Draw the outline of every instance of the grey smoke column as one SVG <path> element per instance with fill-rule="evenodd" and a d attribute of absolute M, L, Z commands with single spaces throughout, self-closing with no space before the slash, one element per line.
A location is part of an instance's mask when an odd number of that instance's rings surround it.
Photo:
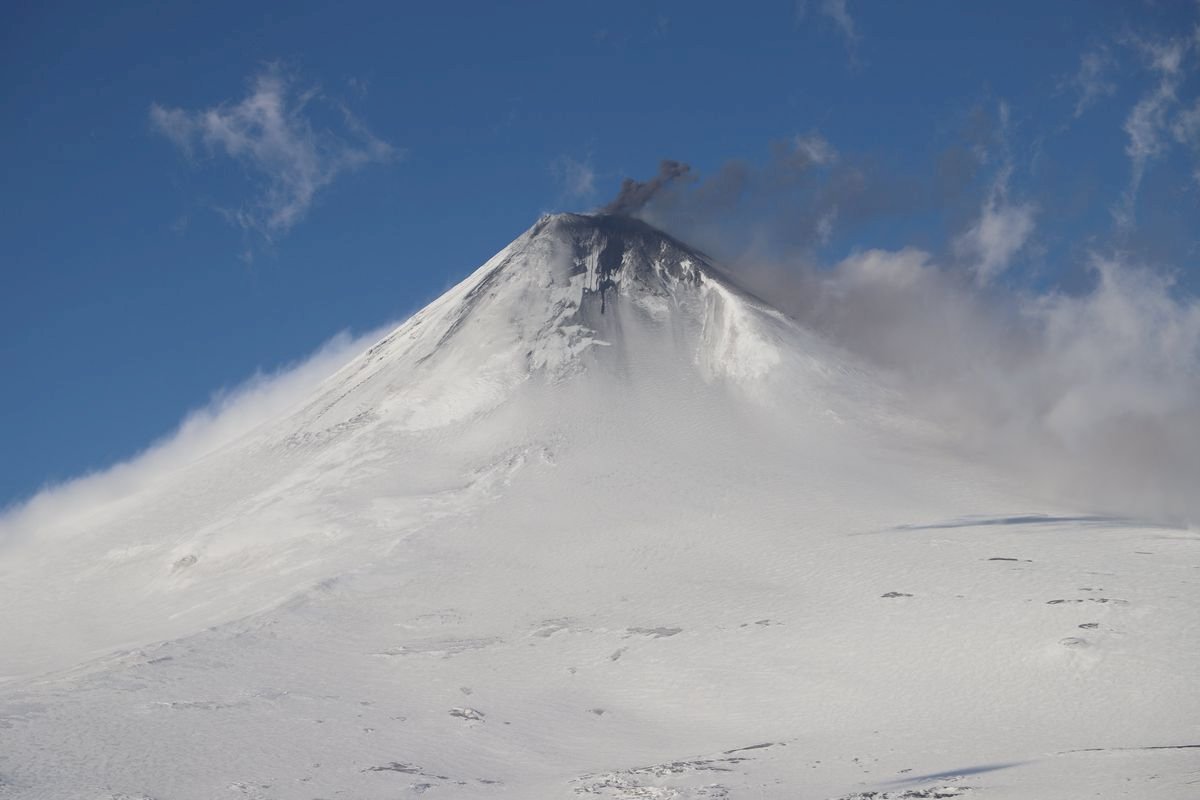
<path fill-rule="evenodd" d="M 689 173 L 691 168 L 688 164 L 671 160 L 661 160 L 658 174 L 650 180 L 643 182 L 628 178 L 624 179 L 616 198 L 601 209 L 602 213 L 628 216 L 640 211 L 661 189 L 674 180 Z"/>

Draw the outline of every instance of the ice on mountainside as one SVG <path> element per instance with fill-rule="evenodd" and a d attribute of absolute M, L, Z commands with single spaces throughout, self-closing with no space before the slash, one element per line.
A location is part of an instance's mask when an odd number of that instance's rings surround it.
<path fill-rule="evenodd" d="M 0 797 L 167 798 L 642 798 L 1193 797 L 1200 707 L 1190 676 L 1200 651 L 1196 534 L 1055 506 L 1020 481 L 959 454 L 948 433 L 908 416 L 872 370 L 749 293 L 705 255 L 639 221 L 614 215 L 548 215 L 458 285 L 339 370 L 287 414 L 126 496 L 56 519 L 0 550 Z"/>

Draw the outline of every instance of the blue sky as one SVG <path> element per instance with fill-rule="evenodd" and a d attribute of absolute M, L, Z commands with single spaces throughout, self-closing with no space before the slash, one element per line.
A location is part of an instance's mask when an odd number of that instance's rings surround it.
<path fill-rule="evenodd" d="M 763 229 L 775 257 L 829 264 L 863 248 L 918 246 L 971 273 L 979 281 L 1070 292 L 1086 287 L 1091 254 L 1120 251 L 1176 276 L 1179 292 L 1195 292 L 1200 224 L 1200 7 L 1195 2 L 901 3 L 812 0 L 754 4 L 680 2 L 594 3 L 287 3 L 60 4 L 12 11 L 3 32 L 3 195 L 0 310 L 0 506 L 39 488 L 126 459 L 167 433 L 220 389 L 304 358 L 341 330 L 363 332 L 406 316 L 466 274 L 548 210 L 592 208 L 612 195 L 624 176 L 649 177 L 664 157 L 691 163 L 695 179 L 664 199 L 658 218 L 732 257 Z M 751 176 L 735 199 L 712 204 L 732 173 Z M 798 158 L 806 171 L 803 182 L 777 180 Z M 734 219 L 740 233 L 713 232 Z"/>

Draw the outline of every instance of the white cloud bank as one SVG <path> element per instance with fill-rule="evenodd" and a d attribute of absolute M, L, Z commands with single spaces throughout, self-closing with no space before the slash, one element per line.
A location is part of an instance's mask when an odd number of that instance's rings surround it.
<path fill-rule="evenodd" d="M 744 266 L 742 273 L 754 287 L 803 322 L 882 370 L 900 389 L 914 413 L 932 421 L 975 457 L 991 460 L 1040 491 L 1046 500 L 1083 510 L 1176 523 L 1200 524 L 1200 351 L 1200 300 L 1180 293 L 1169 277 L 1113 255 L 1094 255 L 1089 265 L 1095 284 L 1085 293 L 1033 293 L 978 283 L 969 272 L 941 263 L 925 249 L 906 248 L 859 252 L 828 268 Z"/>
<path fill-rule="evenodd" d="M 152 127 L 164 135 L 191 158 L 199 145 L 209 154 L 223 154 L 241 163 L 260 179 L 257 198 L 228 215 L 244 228 L 258 231 L 268 238 L 287 232 L 308 213 L 318 191 L 346 172 L 397 158 L 399 152 L 391 145 L 372 134 L 346 107 L 339 107 L 345 129 L 344 136 L 316 128 L 309 116 L 309 106 L 320 97 L 315 89 L 296 93 L 282 69 L 274 65 L 254 78 L 249 94 L 241 102 L 192 111 L 154 104 L 149 111 Z"/>
<path fill-rule="evenodd" d="M 233 389 L 218 392 L 207 405 L 187 415 L 174 432 L 131 459 L 101 471 L 42 490 L 30 500 L 0 511 L 0 546 L 20 541 L 39 531 L 54 530 L 69 524 L 73 519 L 133 495 L 165 476 L 228 444 L 288 412 L 305 399 L 323 381 L 380 338 L 395 325 L 388 325 L 357 337 L 341 332 L 303 361 L 269 373 L 260 372 Z"/>

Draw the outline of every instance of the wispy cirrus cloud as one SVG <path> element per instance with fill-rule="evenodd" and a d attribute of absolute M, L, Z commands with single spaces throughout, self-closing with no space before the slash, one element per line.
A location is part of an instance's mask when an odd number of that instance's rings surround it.
<path fill-rule="evenodd" d="M 346 106 L 326 101 L 317 89 L 297 90 L 290 76 L 278 65 L 271 65 L 252 79 L 248 95 L 239 102 L 195 110 L 152 105 L 148 114 L 153 128 L 174 143 L 190 159 L 200 151 L 209 156 L 222 155 L 240 163 L 256 178 L 255 197 L 226 213 L 236 224 L 270 239 L 287 232 L 308 214 L 318 192 L 343 174 L 376 163 L 386 163 L 402 155 L 394 146 L 374 135 Z M 333 107 L 340 119 L 340 131 L 315 126 L 313 110 L 318 103 Z"/>
<path fill-rule="evenodd" d="M 954 249 L 957 255 L 967 260 L 977 282 L 982 285 L 990 282 L 1007 270 L 1012 260 L 1027 244 L 1034 230 L 1035 206 L 1028 203 L 1014 203 L 1009 200 L 1009 182 L 1012 170 L 1011 165 L 1006 165 L 994 181 L 982 207 L 980 215 L 971 226 L 954 241 Z"/>
<path fill-rule="evenodd" d="M 1200 185 L 1200 99 L 1197 99 L 1191 108 L 1180 112 L 1176 117 L 1172 125 L 1172 135 L 1179 144 L 1191 148 L 1193 155 L 1193 179 Z"/>
<path fill-rule="evenodd" d="M 860 38 L 854 19 L 848 10 L 848 0 L 814 0 L 815 11 L 832 23 L 845 41 L 846 46 L 852 57 L 855 55 Z M 808 16 L 810 9 L 810 0 L 797 0 L 795 7 L 795 15 L 797 22 L 803 22 Z"/>
<path fill-rule="evenodd" d="M 581 160 L 576 159 L 569 156 L 562 156 L 551 161 L 551 172 L 559 185 L 563 199 L 575 201 L 587 201 L 594 197 L 596 190 L 595 184 L 596 178 L 596 173 L 589 156 Z"/>
<path fill-rule="evenodd" d="M 1080 58 L 1080 64 L 1078 70 L 1069 80 L 1065 81 L 1063 88 L 1071 90 L 1077 95 L 1072 117 L 1078 119 L 1090 108 L 1102 99 L 1115 93 L 1118 85 L 1110 77 L 1116 66 L 1116 62 L 1108 46 L 1101 45 L 1083 53 Z"/>
<path fill-rule="evenodd" d="M 1136 41 L 1135 46 L 1142 52 L 1157 80 L 1152 89 L 1142 96 L 1131 110 L 1123 126 L 1127 137 L 1126 154 L 1130 161 L 1131 171 L 1129 184 L 1121 200 L 1111 211 L 1119 229 L 1127 229 L 1133 226 L 1138 193 L 1150 162 L 1164 153 L 1170 144 L 1170 112 L 1178 104 L 1178 91 L 1184 76 L 1183 63 L 1191 46 L 1190 42 L 1179 40 L 1157 42 Z"/>
<path fill-rule="evenodd" d="M 835 148 L 820 134 L 814 131 L 807 135 L 797 135 L 794 139 L 794 143 L 796 152 L 813 164 L 819 166 L 827 166 L 837 162 L 838 154 Z"/>

